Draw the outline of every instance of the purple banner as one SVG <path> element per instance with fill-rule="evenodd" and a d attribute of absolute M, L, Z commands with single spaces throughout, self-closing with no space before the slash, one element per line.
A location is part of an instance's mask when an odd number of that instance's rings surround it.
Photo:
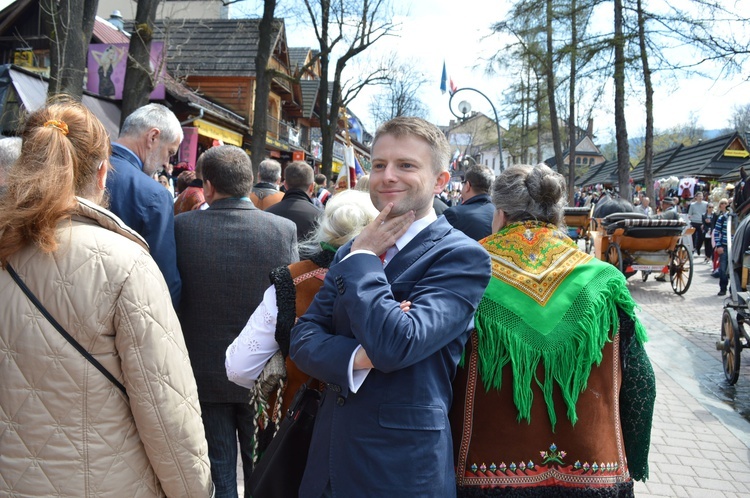
<path fill-rule="evenodd" d="M 194 127 L 183 127 L 184 138 L 180 146 L 179 155 L 179 160 L 188 163 L 188 170 L 195 170 L 195 167 L 197 159 L 198 129 Z"/>
<path fill-rule="evenodd" d="M 126 69 L 128 50 L 128 44 L 90 44 L 88 54 L 88 63 L 87 90 L 97 94 L 101 96 L 121 100 Z M 157 71 L 156 80 L 156 85 L 150 96 L 150 100 L 163 100 L 165 96 L 165 90 L 162 78 L 165 63 L 164 58 L 164 42 L 152 42 L 150 59 L 151 69 Z"/>

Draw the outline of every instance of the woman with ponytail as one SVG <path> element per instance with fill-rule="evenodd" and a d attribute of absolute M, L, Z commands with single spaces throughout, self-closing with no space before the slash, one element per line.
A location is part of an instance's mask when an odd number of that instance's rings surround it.
<path fill-rule="evenodd" d="M 111 145 L 104 127 L 90 111 L 76 101 L 61 100 L 30 114 L 23 128 L 21 156 L 8 173 L 6 194 L 0 200 L 0 284 L 1 307 L 0 322 L 0 495 L 47 496 L 211 496 L 212 490 L 206 444 L 197 399 L 197 390 L 182 336 L 166 284 L 143 239 L 102 206 Z"/>
<path fill-rule="evenodd" d="M 492 277 L 475 314 L 475 327 L 454 382 L 454 396 L 451 417 L 458 497 L 622 497 L 633 496 L 633 479 L 644 480 L 649 476 L 647 460 L 655 391 L 654 375 L 642 344 L 647 336 L 635 313 L 635 304 L 628 292 L 624 276 L 613 266 L 587 255 L 568 237 L 563 221 L 566 187 L 564 177 L 544 165 L 510 167 L 494 180 L 491 194 L 495 210 L 492 235 L 481 241 L 492 260 Z"/>

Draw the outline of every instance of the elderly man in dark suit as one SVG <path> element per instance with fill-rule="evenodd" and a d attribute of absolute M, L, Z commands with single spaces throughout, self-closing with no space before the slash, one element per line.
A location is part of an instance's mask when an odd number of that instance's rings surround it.
<path fill-rule="evenodd" d="M 445 210 L 444 215 L 453 227 L 463 232 L 471 238 L 478 241 L 492 234 L 492 222 L 495 210 L 489 194 L 493 179 L 492 171 L 484 165 L 473 165 L 465 173 L 461 192 L 462 200 L 461 204 Z"/>
<path fill-rule="evenodd" d="M 174 219 L 177 245 L 177 263 L 183 279 L 183 292 L 178 311 L 187 347 L 195 375 L 209 450 L 212 476 L 219 497 L 237 497 L 237 442 L 239 438 L 245 481 L 249 479 L 252 465 L 253 412 L 249 404 L 250 391 L 228 381 L 224 367 L 225 351 L 242 330 L 251 314 L 260 303 L 269 284 L 268 275 L 272 269 L 298 261 L 296 230 L 292 222 L 257 209 L 247 197 L 253 185 L 251 162 L 246 153 L 237 147 L 227 145 L 209 149 L 199 159 L 208 209 L 185 212 Z"/>
<path fill-rule="evenodd" d="M 106 185 L 109 196 L 109 209 L 143 237 L 148 242 L 151 255 L 159 267 L 169 288 L 174 306 L 179 302 L 181 283 L 175 260 L 174 219 L 174 196 L 151 177 L 158 170 L 165 168 L 171 157 L 175 155 L 183 138 L 183 132 L 179 121 L 171 110 L 162 105 L 153 103 L 138 108 L 124 120 L 118 140 L 112 143 L 112 153 L 110 160 L 113 167 L 107 177 Z"/>
<path fill-rule="evenodd" d="M 312 305 L 291 332 L 291 358 L 304 371 L 327 383 L 327 391 L 319 411 L 300 494 L 302 498 L 328 496 L 456 496 L 448 413 L 452 399 L 451 382 L 473 323 L 472 316 L 490 277 L 490 258 L 480 245 L 452 227 L 444 217 L 438 218 L 432 206 L 433 196 L 441 191 L 450 178 L 446 169 L 451 152 L 444 134 L 435 126 L 419 118 L 398 117 L 380 126 L 373 141 L 370 192 L 373 203 L 382 212 L 356 239 L 339 250 Z"/>
<path fill-rule="evenodd" d="M 286 192 L 280 202 L 266 208 L 267 212 L 286 218 L 294 222 L 297 227 L 297 237 L 300 242 L 307 238 L 312 232 L 319 217 L 323 211 L 313 204 L 311 197 L 314 191 L 314 173 L 311 167 L 304 161 L 296 161 L 287 165 L 284 171 L 284 184 Z"/>

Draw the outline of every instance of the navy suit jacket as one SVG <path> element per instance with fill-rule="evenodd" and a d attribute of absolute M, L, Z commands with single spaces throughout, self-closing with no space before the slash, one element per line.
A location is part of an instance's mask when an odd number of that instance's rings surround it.
<path fill-rule="evenodd" d="M 377 256 L 359 253 L 341 261 L 350 252 L 351 242 L 339 250 L 321 289 L 306 313 L 292 330 L 291 357 L 302 370 L 329 384 L 317 419 L 300 496 L 320 498 L 329 479 L 334 496 L 401 496 L 448 497 L 456 495 L 450 429 L 447 415 L 452 401 L 451 382 L 473 323 L 473 315 L 490 277 L 490 258 L 481 246 L 453 228 L 442 216 L 423 230 L 393 257 L 385 269 Z M 360 343 L 367 352 L 374 366 L 356 394 L 349 391 L 347 371 L 352 354 Z M 410 300 L 413 306 L 407 314 L 398 308 L 401 300 Z"/>
<path fill-rule="evenodd" d="M 160 269 L 168 286 L 175 308 L 179 302 L 181 287 L 181 281 L 177 266 L 174 230 L 174 198 L 165 187 L 144 173 L 138 159 L 132 151 L 113 142 L 110 161 L 114 169 L 108 173 L 106 185 L 110 196 L 110 204 L 109 209 L 127 225 L 141 235 L 148 243 L 151 255 Z"/>
<path fill-rule="evenodd" d="M 447 209 L 443 214 L 453 227 L 463 232 L 471 238 L 478 241 L 488 236 L 492 233 L 492 222 L 495 209 L 488 194 L 478 194 L 459 205 Z"/>

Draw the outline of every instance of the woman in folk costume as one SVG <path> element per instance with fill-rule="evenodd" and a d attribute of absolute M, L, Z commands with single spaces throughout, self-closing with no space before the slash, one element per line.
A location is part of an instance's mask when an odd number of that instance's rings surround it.
<path fill-rule="evenodd" d="M 324 278 L 338 248 L 359 234 L 378 214 L 367 193 L 353 190 L 346 190 L 335 195 L 327 202 L 324 213 L 312 236 L 299 247 L 301 262 L 273 270 L 270 276 L 272 284 L 265 293 L 263 300 L 248 321 L 247 325 L 227 350 L 225 365 L 229 380 L 242 386 L 252 389 L 268 361 L 279 351 L 286 361 L 287 381 L 281 413 L 285 414 L 299 386 L 309 377 L 298 369 L 288 358 L 290 339 L 290 332 L 298 317 L 304 313 L 323 284 Z"/>
<path fill-rule="evenodd" d="M 451 417 L 459 497 L 510 496 L 620 497 L 633 495 L 632 480 L 648 478 L 647 460 L 655 392 L 653 371 L 642 344 L 647 336 L 635 313 L 636 306 L 627 289 L 625 278 L 615 267 L 583 253 L 562 229 L 565 188 L 564 177 L 545 166 L 512 166 L 495 179 L 491 196 L 496 209 L 492 235 L 481 241 L 492 258 L 492 278 L 475 315 L 475 329 L 454 382 L 454 400 Z"/>

